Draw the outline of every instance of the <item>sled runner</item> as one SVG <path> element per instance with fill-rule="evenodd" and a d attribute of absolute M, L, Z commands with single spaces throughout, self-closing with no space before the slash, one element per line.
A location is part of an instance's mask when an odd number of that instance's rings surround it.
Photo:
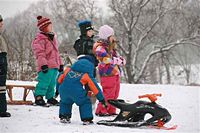
<path fill-rule="evenodd" d="M 152 102 L 144 101 L 140 100 L 135 103 L 131 104 L 127 103 L 123 100 L 119 99 L 115 100 L 108 100 L 108 103 L 117 108 L 120 109 L 120 112 L 115 119 L 110 121 L 106 120 L 104 120 L 97 122 L 97 124 L 109 126 L 129 127 L 135 128 L 138 127 L 154 128 L 158 129 L 162 129 L 171 130 L 176 129 L 177 126 L 176 125 L 168 128 L 163 125 L 171 120 L 171 116 L 167 109 L 163 108 L 163 107 L 156 103 L 157 97 L 157 96 L 161 96 L 161 94 L 147 94 L 145 95 L 139 96 L 139 98 L 147 98 Z M 151 117 L 145 120 L 145 115 L 150 113 Z"/>

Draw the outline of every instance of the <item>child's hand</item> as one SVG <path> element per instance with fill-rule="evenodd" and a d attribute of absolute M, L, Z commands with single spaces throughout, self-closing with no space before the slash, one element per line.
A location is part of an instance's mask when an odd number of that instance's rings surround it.
<path fill-rule="evenodd" d="M 120 58 L 122 61 L 122 65 L 126 65 L 126 61 L 121 55 Z"/>
<path fill-rule="evenodd" d="M 113 64 L 119 65 L 123 65 L 121 64 L 123 63 L 121 59 L 117 57 L 113 57 Z"/>
<path fill-rule="evenodd" d="M 48 66 L 46 65 L 45 65 L 41 66 L 41 68 L 43 73 L 47 73 L 48 71 Z"/>
<path fill-rule="evenodd" d="M 100 101 L 103 107 L 106 108 L 107 108 L 107 105 L 104 99 Z"/>
<path fill-rule="evenodd" d="M 60 65 L 58 72 L 59 70 L 59 72 L 63 72 L 64 66 L 65 65 Z"/>
<path fill-rule="evenodd" d="M 126 64 L 126 60 L 124 58 L 120 56 L 121 57 L 113 57 L 113 64 L 116 64 L 121 66 Z"/>

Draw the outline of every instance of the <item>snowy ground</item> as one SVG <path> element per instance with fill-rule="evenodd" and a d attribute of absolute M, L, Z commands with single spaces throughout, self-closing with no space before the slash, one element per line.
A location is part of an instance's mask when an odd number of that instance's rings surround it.
<path fill-rule="evenodd" d="M 13 116 L 9 118 L 0 118 L 0 133 L 59 133 L 63 132 L 64 133 L 110 133 L 134 132 L 143 133 L 167 132 L 192 133 L 200 133 L 200 87 L 196 87 L 168 85 L 140 85 L 122 84 L 121 87 L 120 98 L 125 100 L 131 103 L 137 101 L 137 96 L 142 94 L 151 93 L 162 93 L 163 95 L 158 101 L 158 103 L 167 108 L 172 115 L 172 119 L 166 126 L 177 124 L 178 126 L 177 130 L 170 131 L 154 129 L 138 129 L 132 128 L 112 127 L 102 126 L 94 124 L 94 125 L 83 126 L 81 121 L 80 121 L 78 108 L 75 104 L 73 109 L 72 124 L 60 124 L 58 117 L 58 111 L 59 107 L 52 107 L 48 108 L 24 105 L 9 105 L 8 110 Z M 15 94 L 15 99 L 21 97 L 22 97 L 22 91 L 18 91 L 21 89 L 15 89 L 14 96 Z M 115 117 L 100 118 L 95 116 L 94 122 L 104 119 L 112 119 Z M 33 99 L 33 95 L 30 93 L 28 99 Z"/>

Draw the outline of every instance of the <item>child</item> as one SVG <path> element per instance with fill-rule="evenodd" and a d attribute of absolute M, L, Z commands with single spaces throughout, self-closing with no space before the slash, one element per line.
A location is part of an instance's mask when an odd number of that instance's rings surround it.
<path fill-rule="evenodd" d="M 38 105 L 43 106 L 46 104 L 42 97 L 45 96 L 47 100 L 47 103 L 52 104 L 57 106 L 58 102 L 54 97 L 55 90 L 54 90 L 56 83 L 56 78 L 59 70 L 60 72 L 63 71 L 63 66 L 59 54 L 56 40 L 55 35 L 52 31 L 52 24 L 50 20 L 50 19 L 41 16 L 37 16 L 38 22 L 37 27 L 40 29 L 39 33 L 37 33 L 35 38 L 32 43 L 32 49 L 34 53 L 36 60 L 36 61 L 38 76 L 37 81 L 38 79 L 38 83 L 36 86 L 34 94 L 35 96 L 35 104 Z"/>
<path fill-rule="evenodd" d="M 90 55 L 95 58 L 94 66 L 96 67 L 98 65 L 98 61 L 95 56 L 92 50 L 93 48 L 94 42 L 95 44 L 93 37 L 94 37 L 93 32 L 94 29 L 93 29 L 91 21 L 85 20 L 84 21 L 80 21 L 78 24 L 80 29 L 81 34 L 79 38 L 75 41 L 74 48 L 76 52 L 78 57 L 77 57 L 78 59 L 83 56 L 86 55 Z M 96 70 L 94 67 L 94 78 L 96 75 Z"/>
<path fill-rule="evenodd" d="M 88 20 L 82 20 L 84 21 L 79 21 L 78 25 L 80 29 L 81 34 L 79 38 L 75 41 L 74 48 L 77 54 L 77 56 L 78 60 L 81 56 L 82 57 L 86 55 L 89 55 L 93 57 L 95 61 L 94 64 L 94 70 L 93 75 L 95 79 L 96 76 L 96 68 L 98 64 L 98 61 L 95 56 L 92 50 L 93 48 L 94 42 L 95 44 L 93 37 L 94 37 L 93 33 L 94 31 L 92 30 L 94 30 L 92 26 L 92 22 Z M 91 91 L 88 90 L 90 90 L 88 85 L 86 83 L 85 88 L 86 90 L 91 99 L 93 105 L 93 109 L 95 106 L 96 100 L 94 96 Z"/>
<path fill-rule="evenodd" d="M 63 74 L 59 76 L 58 81 L 60 84 L 59 90 L 60 98 L 60 107 L 59 114 L 60 122 L 65 123 L 70 123 L 70 119 L 72 114 L 72 106 L 75 102 L 79 107 L 80 114 L 81 120 L 82 120 L 84 125 L 93 123 L 92 107 L 91 102 L 88 96 L 87 95 L 87 91 L 82 87 L 86 84 L 88 84 L 90 89 L 96 96 L 98 100 L 102 103 L 103 107 L 106 107 L 106 104 L 104 98 L 100 89 L 96 81 L 93 76 L 93 72 L 94 66 L 93 67 L 94 60 L 91 56 L 87 55 L 83 57 L 82 57 L 69 68 L 65 69 L 64 73 Z"/>
<path fill-rule="evenodd" d="M 94 53 L 95 53 L 98 60 L 99 60 L 98 71 L 99 69 L 100 78 L 100 82 L 103 90 L 103 94 L 105 98 L 105 100 L 112 99 L 117 99 L 119 94 L 120 86 L 120 77 L 119 79 L 120 71 L 120 67 L 126 64 L 125 59 L 117 55 L 115 47 L 116 44 L 115 43 L 114 33 L 113 29 L 109 26 L 107 25 L 103 25 L 105 26 L 100 27 L 99 32 L 99 36 L 100 40 L 95 43 L 93 49 Z M 98 116 L 115 115 L 116 115 L 116 108 L 115 108 L 110 105 L 108 105 L 107 109 L 103 108 L 101 103 L 99 103 L 96 110 L 95 114 Z"/>
<path fill-rule="evenodd" d="M 11 115 L 8 111 L 7 113 L 7 109 L 6 92 L 6 85 L 7 69 L 7 45 L 1 33 L 3 26 L 3 19 L 1 15 L 0 16 L 0 117 L 10 117 Z"/>

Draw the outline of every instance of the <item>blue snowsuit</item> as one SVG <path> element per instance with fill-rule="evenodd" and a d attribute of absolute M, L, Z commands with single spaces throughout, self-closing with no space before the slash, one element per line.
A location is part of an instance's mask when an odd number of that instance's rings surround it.
<path fill-rule="evenodd" d="M 60 96 L 60 104 L 59 115 L 69 116 L 67 117 L 71 118 L 72 110 L 72 106 L 75 102 L 79 107 L 80 116 L 82 121 L 90 119 L 91 121 L 93 118 L 92 109 L 92 105 L 90 100 L 88 96 L 87 95 L 87 91 L 82 87 L 86 84 L 88 84 L 91 90 L 96 96 L 99 101 L 105 100 L 104 99 L 104 98 L 101 90 L 93 76 L 93 72 L 94 68 L 93 63 L 86 59 L 80 59 L 71 66 L 72 67 L 67 69 L 69 70 L 65 70 L 63 75 L 61 75 L 58 79 L 58 82 L 60 82 L 59 92 Z"/>

